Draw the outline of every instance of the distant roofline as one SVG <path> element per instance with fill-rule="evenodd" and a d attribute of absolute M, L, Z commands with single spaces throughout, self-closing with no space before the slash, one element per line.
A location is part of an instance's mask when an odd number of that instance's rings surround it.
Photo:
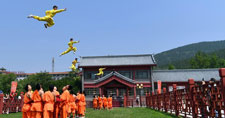
<path fill-rule="evenodd" d="M 47 73 L 51 75 L 52 74 L 68 74 L 70 72 L 44 72 L 42 73 Z M 42 72 L 39 72 L 35 73 L 18 73 L 15 75 L 31 75 L 40 73 Z"/>
<path fill-rule="evenodd" d="M 109 57 L 127 57 L 140 56 L 153 56 L 153 54 L 137 54 L 135 55 L 113 55 L 99 56 L 81 56 L 81 58 L 103 58 L 106 57 L 104 58 Z"/>
<path fill-rule="evenodd" d="M 127 64 L 128 65 L 123 64 L 125 65 L 100 65 L 86 66 L 82 66 L 78 65 L 78 68 L 85 68 L 83 67 L 88 68 L 93 68 L 97 67 L 95 68 L 104 67 L 119 67 L 117 66 L 125 67 L 129 67 L 133 66 L 131 67 L 138 66 L 155 66 L 158 64 L 131 64 L 133 65 Z"/>
<path fill-rule="evenodd" d="M 205 71 L 212 71 L 219 70 L 219 68 L 210 68 L 208 69 L 180 69 L 166 70 L 152 70 L 155 72 L 178 72 L 191 71 L 198 71 L 196 70 Z"/>

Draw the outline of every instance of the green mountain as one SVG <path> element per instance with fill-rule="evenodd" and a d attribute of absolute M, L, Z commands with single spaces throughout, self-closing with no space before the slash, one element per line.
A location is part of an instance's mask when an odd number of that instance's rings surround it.
<path fill-rule="evenodd" d="M 204 52 L 208 54 L 212 54 L 212 53 L 217 55 L 217 56 L 225 59 L 225 40 L 221 41 L 218 41 L 202 42 L 191 44 L 176 48 L 166 51 L 156 54 L 155 57 L 156 60 L 158 65 L 158 68 L 162 68 L 160 69 L 166 68 L 164 69 L 168 68 L 168 65 L 171 64 L 175 65 L 176 68 L 190 68 L 190 66 L 189 62 L 190 58 L 194 56 L 198 51 Z"/>

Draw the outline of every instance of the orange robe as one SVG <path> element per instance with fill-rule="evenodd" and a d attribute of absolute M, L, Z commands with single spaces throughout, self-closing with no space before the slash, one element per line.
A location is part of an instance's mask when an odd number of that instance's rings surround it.
<path fill-rule="evenodd" d="M 67 115 L 69 111 L 70 113 L 69 104 L 70 94 L 68 90 L 65 90 L 62 94 L 60 98 L 61 100 L 60 107 L 61 109 L 60 114 L 60 118 L 67 118 Z"/>
<path fill-rule="evenodd" d="M 43 97 L 43 101 L 45 102 L 44 107 L 44 113 L 43 114 L 44 118 L 53 118 L 54 105 L 54 101 L 55 99 L 53 94 L 51 93 L 53 92 L 48 91 L 46 92 L 45 93 Z"/>
<path fill-rule="evenodd" d="M 101 97 L 98 97 L 98 103 L 99 109 L 102 109 L 103 105 L 103 103 Z"/>
<path fill-rule="evenodd" d="M 32 103 L 31 109 L 32 113 L 32 117 L 30 118 L 42 118 L 42 114 L 43 108 L 41 95 L 40 97 L 39 92 L 38 90 L 35 90 L 31 98 L 32 99 L 34 103 Z"/>
<path fill-rule="evenodd" d="M 75 99 L 73 95 L 70 95 L 69 106 L 70 104 L 71 113 L 73 114 L 73 118 L 75 116 L 76 108 L 77 107 L 75 103 Z M 70 113 L 69 112 L 69 114 L 70 114 Z"/>
<path fill-rule="evenodd" d="M 56 102 L 54 104 L 54 114 L 53 112 L 54 118 L 58 118 L 59 114 L 59 105 L 60 103 L 61 102 L 57 101 L 59 97 L 60 100 L 60 93 L 57 91 L 54 92 L 54 93 L 56 96 Z"/>
<path fill-rule="evenodd" d="M 108 109 L 112 109 L 112 97 L 109 97 L 108 100 Z"/>
<path fill-rule="evenodd" d="M 98 99 L 96 98 L 94 98 L 93 101 L 93 108 L 96 109 L 97 109 L 98 105 L 98 101 L 97 103 Z"/>
<path fill-rule="evenodd" d="M 79 94 L 78 97 L 79 95 L 78 100 L 79 98 L 78 110 L 78 114 L 81 116 L 85 116 L 86 107 L 86 103 L 85 96 L 84 94 Z"/>
<path fill-rule="evenodd" d="M 32 100 L 31 99 L 27 97 L 27 93 L 25 93 L 24 98 L 24 104 L 22 110 L 23 114 L 23 118 L 31 118 L 31 111 L 30 110 L 31 106 L 31 102 Z"/>
<path fill-rule="evenodd" d="M 106 97 L 103 97 L 103 102 L 104 108 L 108 108 L 108 101 Z"/>

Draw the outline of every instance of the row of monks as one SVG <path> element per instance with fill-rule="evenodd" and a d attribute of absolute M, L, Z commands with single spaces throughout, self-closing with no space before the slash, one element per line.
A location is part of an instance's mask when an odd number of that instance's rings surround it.
<path fill-rule="evenodd" d="M 99 97 L 95 96 L 93 98 L 93 108 L 96 109 L 100 109 L 100 110 L 104 108 L 105 109 L 112 109 L 112 97 L 110 96 L 108 96 L 108 98 L 103 95 L 102 97 L 98 96 Z"/>
<path fill-rule="evenodd" d="M 73 118 L 77 117 L 81 118 L 85 117 L 86 105 L 85 96 L 83 92 L 79 92 L 75 95 L 72 90 L 72 86 L 71 85 L 67 85 L 63 87 L 63 93 L 61 94 L 57 91 L 57 87 L 50 85 L 48 91 L 44 92 L 41 85 L 39 84 L 36 85 L 36 89 L 33 93 L 32 88 L 29 84 L 25 86 L 25 90 L 27 91 L 24 96 L 24 104 L 22 110 L 23 114 L 23 118 L 60 118 L 67 118 L 71 116 L 72 114 Z"/>

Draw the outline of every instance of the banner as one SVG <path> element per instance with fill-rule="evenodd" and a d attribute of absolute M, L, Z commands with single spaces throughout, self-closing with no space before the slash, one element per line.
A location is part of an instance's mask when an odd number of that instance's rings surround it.
<path fill-rule="evenodd" d="M 161 91 L 162 83 L 159 79 L 157 82 L 158 90 L 156 90 L 160 93 L 158 94 L 161 94 Z"/>
<path fill-rule="evenodd" d="M 17 86 L 17 82 L 16 81 L 12 81 L 11 86 L 11 93 L 12 93 L 16 92 Z"/>

